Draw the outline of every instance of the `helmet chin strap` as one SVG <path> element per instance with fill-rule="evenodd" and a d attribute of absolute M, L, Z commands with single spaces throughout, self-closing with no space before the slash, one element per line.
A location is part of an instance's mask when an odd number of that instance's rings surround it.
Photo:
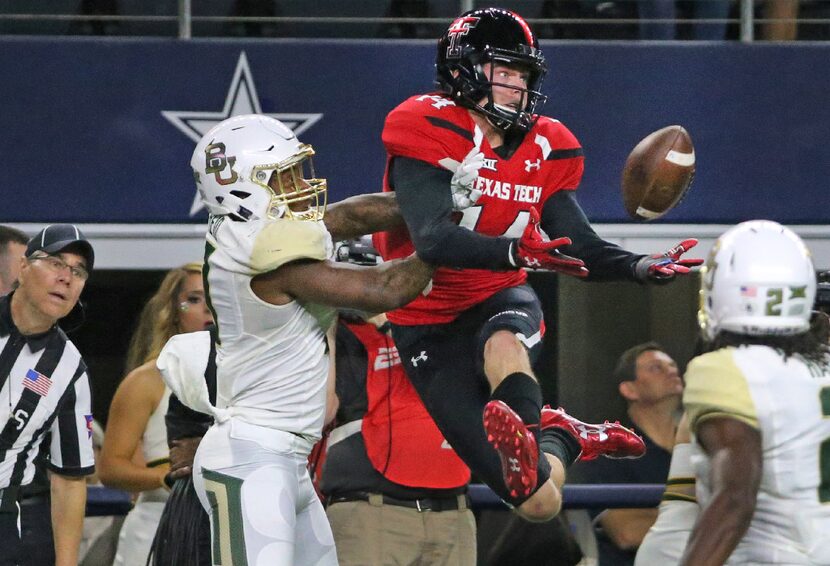
<path fill-rule="evenodd" d="M 496 124 L 493 120 L 497 118 L 492 115 L 492 111 L 485 113 L 485 117 L 492 126 L 504 132 L 505 132 L 518 123 L 521 113 L 511 107 L 492 103 L 491 107 L 494 109 L 504 113 L 501 117 L 502 122 L 509 122 L 507 126 Z M 512 114 L 513 118 L 509 118 Z"/>

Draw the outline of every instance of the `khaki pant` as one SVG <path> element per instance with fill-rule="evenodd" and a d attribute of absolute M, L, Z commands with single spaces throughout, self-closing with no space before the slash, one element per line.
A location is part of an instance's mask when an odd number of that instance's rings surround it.
<path fill-rule="evenodd" d="M 476 566 L 476 531 L 474 515 L 470 509 L 433 512 L 383 504 L 379 496 L 368 502 L 360 501 L 334 503 L 328 507 L 327 513 L 333 532 L 337 554 L 340 566 L 428 566 Z"/>

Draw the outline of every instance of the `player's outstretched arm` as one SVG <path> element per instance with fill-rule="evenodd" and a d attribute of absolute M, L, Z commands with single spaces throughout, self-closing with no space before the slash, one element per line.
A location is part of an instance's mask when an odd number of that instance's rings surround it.
<path fill-rule="evenodd" d="M 664 282 L 673 279 L 676 275 L 691 273 L 691 268 L 701 265 L 704 260 L 696 258 L 681 258 L 682 255 L 697 245 L 698 239 L 690 238 L 682 241 L 668 251 L 641 258 L 635 266 L 635 273 L 640 281 Z"/>
<path fill-rule="evenodd" d="M 689 273 L 692 267 L 700 265 L 704 260 L 682 258 L 681 256 L 697 244 L 697 240 L 691 239 L 685 240 L 670 250 L 652 255 L 636 254 L 626 250 L 617 245 L 604 240 L 597 235 L 579 204 L 574 191 L 564 190 L 555 193 L 547 200 L 541 212 L 541 228 L 551 237 L 570 237 L 571 244 L 561 248 L 562 252 L 582 259 L 590 272 L 588 279 L 592 281 L 631 280 L 646 283 L 664 283 L 672 280 L 676 275 Z"/>
<path fill-rule="evenodd" d="M 562 248 L 563 253 L 582 259 L 589 272 L 587 279 L 593 281 L 626 280 L 634 279 L 633 265 L 644 255 L 631 253 L 617 245 L 604 240 L 597 235 L 577 200 L 575 190 L 561 190 L 556 192 L 547 199 L 542 208 L 540 225 L 547 235 L 553 238 L 567 237 L 571 239 L 571 244 Z"/>
<path fill-rule="evenodd" d="M 522 235 L 511 247 L 511 263 L 518 267 L 553 271 L 577 277 L 586 277 L 588 272 L 582 260 L 561 253 L 559 248 L 566 247 L 572 243 L 570 239 L 566 237 L 550 240 L 543 236 L 539 228 L 539 214 L 535 208 L 531 208 L 528 222 Z"/>
<path fill-rule="evenodd" d="M 451 186 L 454 180 L 452 172 L 412 158 L 397 157 L 391 162 L 389 175 L 412 241 L 419 256 L 431 264 L 448 267 L 505 270 L 516 269 L 511 263 L 510 249 L 515 238 L 496 237 L 486 236 L 460 226 L 452 219 L 458 203 L 454 201 Z"/>
<path fill-rule="evenodd" d="M 364 267 L 330 261 L 298 261 L 284 265 L 274 271 L 254 277 L 250 287 L 258 297 L 273 304 L 284 304 L 295 299 L 338 307 L 353 308 L 378 313 L 397 309 L 412 301 L 428 286 L 434 269 L 414 255 L 404 259 L 394 260 L 372 267 Z"/>
<path fill-rule="evenodd" d="M 713 417 L 698 424 L 695 432 L 698 440 L 711 459 L 711 479 L 712 499 L 702 511 L 689 539 L 681 564 L 685 566 L 703 566 L 724 564 L 748 529 L 755 509 L 762 471 L 762 459 L 761 438 L 759 431 L 739 420 L 728 417 Z"/>
<path fill-rule="evenodd" d="M 391 229 L 403 224 L 403 219 L 393 191 L 388 193 L 376 193 L 353 196 L 328 206 L 323 221 L 326 227 L 335 241 L 355 238 L 363 235 Z"/>

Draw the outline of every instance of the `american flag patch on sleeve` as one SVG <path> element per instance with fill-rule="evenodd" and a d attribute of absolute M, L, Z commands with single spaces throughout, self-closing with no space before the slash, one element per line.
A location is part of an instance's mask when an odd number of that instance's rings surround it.
<path fill-rule="evenodd" d="M 47 395 L 52 384 L 52 381 L 46 376 L 30 368 L 27 372 L 23 382 L 24 387 L 33 391 L 42 397 Z"/>

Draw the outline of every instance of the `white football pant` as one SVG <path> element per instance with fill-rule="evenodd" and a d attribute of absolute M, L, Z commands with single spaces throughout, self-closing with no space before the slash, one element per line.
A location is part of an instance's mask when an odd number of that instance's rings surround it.
<path fill-rule="evenodd" d="M 194 485 L 202 505 L 210 516 L 213 565 L 226 566 L 337 566 L 337 560 L 332 533 L 322 505 L 314 489 L 306 468 L 311 442 L 294 434 L 246 423 L 235 417 L 211 427 L 199 446 L 193 466 Z"/>

